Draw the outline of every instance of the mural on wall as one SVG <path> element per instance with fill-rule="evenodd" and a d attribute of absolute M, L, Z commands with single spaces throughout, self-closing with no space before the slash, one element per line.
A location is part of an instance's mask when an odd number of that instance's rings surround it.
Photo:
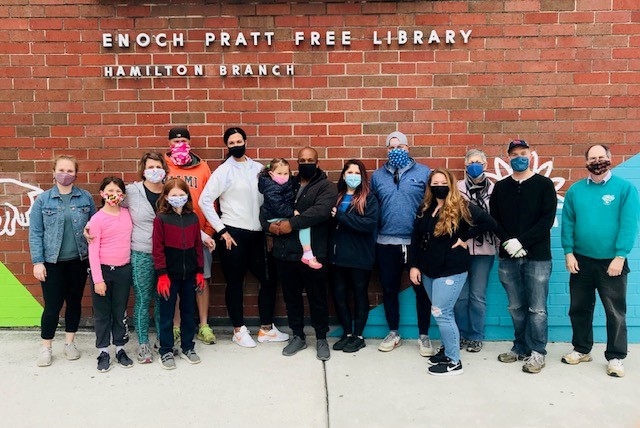
<path fill-rule="evenodd" d="M 0 178 L 0 186 L 15 185 L 19 186 L 22 191 L 15 193 L 6 191 L 1 194 L 6 195 L 12 195 L 17 199 L 17 206 L 5 199 L 0 206 L 4 208 L 4 215 L 0 216 L 0 236 L 5 235 L 12 236 L 15 234 L 17 226 L 28 227 L 30 219 L 29 215 L 35 199 L 43 190 L 38 187 L 9 178 Z M 27 210 L 23 212 L 19 210 L 18 206 L 22 206 L 22 196 L 26 194 L 29 200 L 29 204 Z M 12 199 L 13 203 L 16 201 Z"/>

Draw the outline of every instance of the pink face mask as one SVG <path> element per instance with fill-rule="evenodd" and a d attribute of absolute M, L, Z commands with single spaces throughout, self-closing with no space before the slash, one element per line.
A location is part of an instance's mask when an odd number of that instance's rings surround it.
<path fill-rule="evenodd" d="M 272 175 L 272 179 L 277 183 L 280 185 L 282 185 L 289 181 L 289 176 L 277 175 Z"/>
<path fill-rule="evenodd" d="M 171 159 L 175 165 L 182 166 L 187 164 L 191 162 L 190 150 L 190 146 L 187 142 L 174 145 L 171 149 Z"/>

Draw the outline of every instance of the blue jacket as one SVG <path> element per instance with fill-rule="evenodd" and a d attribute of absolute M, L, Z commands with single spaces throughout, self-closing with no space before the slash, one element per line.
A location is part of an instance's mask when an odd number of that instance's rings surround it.
<path fill-rule="evenodd" d="M 378 242 L 387 238 L 398 238 L 404 240 L 407 245 L 411 242 L 414 221 L 417 210 L 424 197 L 430 168 L 412 160 L 410 164 L 399 171 L 399 182 L 394 184 L 394 174 L 395 170 L 386 163 L 372 174 L 371 186 L 380 206 L 380 222 L 378 236 Z"/>
<path fill-rule="evenodd" d="M 38 196 L 33 205 L 30 214 L 29 240 L 32 263 L 56 263 L 61 248 L 64 229 L 64 204 L 56 185 Z M 88 246 L 83 234 L 83 230 L 90 217 L 97 211 L 91 194 L 87 191 L 74 186 L 71 193 L 70 208 L 73 214 L 73 221 L 75 240 L 81 260 L 87 259 L 88 254 Z"/>

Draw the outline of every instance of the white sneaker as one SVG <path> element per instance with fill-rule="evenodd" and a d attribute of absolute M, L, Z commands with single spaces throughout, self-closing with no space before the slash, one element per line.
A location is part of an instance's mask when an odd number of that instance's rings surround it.
<path fill-rule="evenodd" d="M 271 330 L 265 331 L 261 328 L 258 334 L 258 342 L 262 343 L 269 342 L 283 342 L 289 340 L 289 335 L 278 330 L 275 325 L 272 324 Z"/>
<path fill-rule="evenodd" d="M 68 344 L 65 344 L 64 350 L 64 354 L 67 360 L 76 360 L 80 358 L 80 353 L 75 344 L 75 343 L 72 342 Z"/>
<path fill-rule="evenodd" d="M 612 359 L 608 361 L 607 373 L 608 375 L 614 377 L 624 377 L 625 374 L 624 367 L 621 359 Z"/>
<path fill-rule="evenodd" d="M 397 331 L 390 331 L 380 344 L 378 348 L 379 351 L 386 352 L 392 351 L 392 350 L 401 345 L 401 337 Z"/>
<path fill-rule="evenodd" d="M 419 350 L 419 354 L 424 357 L 429 357 L 434 356 L 436 352 L 433 347 L 430 339 L 428 335 L 420 334 L 418 341 Z"/>
<path fill-rule="evenodd" d="M 44 347 L 44 345 L 41 349 L 37 359 L 36 363 L 38 367 L 46 367 L 51 365 L 52 361 L 52 348 Z"/>
<path fill-rule="evenodd" d="M 256 347 L 257 346 L 255 342 L 252 338 L 246 326 L 242 326 L 240 330 L 236 333 L 234 333 L 232 340 L 240 346 L 250 348 Z"/>
<path fill-rule="evenodd" d="M 570 353 L 563 356 L 561 360 L 562 362 L 567 364 L 574 365 L 578 364 L 582 362 L 589 362 L 593 360 L 589 353 L 585 354 L 579 352 L 574 350 Z"/>

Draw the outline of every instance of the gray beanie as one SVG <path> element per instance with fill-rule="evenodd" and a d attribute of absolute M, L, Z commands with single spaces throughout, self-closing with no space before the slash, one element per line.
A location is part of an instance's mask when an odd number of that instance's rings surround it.
<path fill-rule="evenodd" d="M 389 147 L 391 139 L 396 138 L 398 139 L 400 145 L 408 145 L 408 143 L 406 135 L 398 131 L 395 131 L 391 133 L 386 137 L 386 146 Z"/>

